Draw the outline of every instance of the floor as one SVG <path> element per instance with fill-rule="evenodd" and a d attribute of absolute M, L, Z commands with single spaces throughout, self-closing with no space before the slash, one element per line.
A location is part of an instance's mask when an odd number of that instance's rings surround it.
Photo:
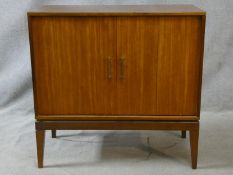
<path fill-rule="evenodd" d="M 233 174 L 233 120 L 232 113 L 218 114 L 204 112 L 201 116 L 201 124 L 199 148 L 198 170 L 191 170 L 189 138 L 183 139 L 180 136 L 180 132 L 176 131 L 57 131 L 58 138 L 54 139 L 51 138 L 51 132 L 46 131 L 46 140 L 44 162 L 45 167 L 42 169 L 37 169 L 33 113 L 24 114 L 17 112 L 0 112 L 1 119 L 0 128 L 0 175 L 60 175 L 77 175 L 75 174 L 102 175 L 108 174 L 115 175 L 158 175 L 163 174 L 176 175 L 180 174 L 185 175 L 191 175 L 193 174 L 204 175 L 208 174 L 213 175 L 228 175 Z"/>

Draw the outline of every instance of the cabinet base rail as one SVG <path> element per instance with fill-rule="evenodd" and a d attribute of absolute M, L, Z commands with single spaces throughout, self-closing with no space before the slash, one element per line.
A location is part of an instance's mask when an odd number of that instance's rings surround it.
<path fill-rule="evenodd" d="M 36 121 L 35 124 L 36 132 L 37 154 L 38 164 L 38 168 L 43 168 L 44 147 L 45 139 L 45 130 L 52 130 L 52 138 L 56 138 L 56 130 L 175 130 L 179 130 L 182 134 L 183 139 L 186 135 L 186 131 L 189 131 L 190 139 L 191 156 L 192 162 L 192 168 L 197 169 L 198 146 L 199 134 L 199 121 L 143 121 Z"/>

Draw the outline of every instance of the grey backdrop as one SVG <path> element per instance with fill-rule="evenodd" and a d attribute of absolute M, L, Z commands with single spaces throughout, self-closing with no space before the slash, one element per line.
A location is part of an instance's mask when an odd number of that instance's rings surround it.
<path fill-rule="evenodd" d="M 233 0 L 227 0 L 53 0 L 0 0 L 0 122 L 0 174 L 11 175 L 44 174 L 42 175 L 60 174 L 64 175 L 73 174 L 155 174 L 204 174 L 232 174 L 233 170 L 232 138 L 233 108 Z M 57 135 L 63 135 L 64 137 L 53 139 L 46 138 L 45 162 L 46 168 L 42 170 L 36 169 L 36 158 L 33 109 L 32 90 L 27 21 L 26 12 L 33 7 L 50 4 L 158 4 L 193 4 L 207 11 L 204 63 L 202 101 L 202 110 L 200 140 L 199 169 L 193 172 L 189 166 L 190 154 L 188 147 L 188 139 L 184 140 L 180 139 L 177 132 L 118 132 L 114 131 L 106 132 L 73 131 L 67 132 L 59 131 Z M 150 145 L 145 141 L 150 137 Z"/>

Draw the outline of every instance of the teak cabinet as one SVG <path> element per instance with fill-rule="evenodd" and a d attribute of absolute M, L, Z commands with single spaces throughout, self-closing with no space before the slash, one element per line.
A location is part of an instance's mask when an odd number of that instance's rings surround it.
<path fill-rule="evenodd" d="M 197 161 L 201 87 L 205 21 L 205 12 L 191 5 L 143 5 L 141 6 L 48 6 L 28 12 L 29 29 L 31 52 L 35 109 L 38 162 L 38 167 L 43 167 L 43 150 L 45 130 L 52 130 L 52 135 L 56 138 L 56 130 L 79 129 L 149 130 L 181 130 L 184 138 L 186 130 L 190 131 L 190 138 L 192 162 L 192 167 L 196 169 Z"/>

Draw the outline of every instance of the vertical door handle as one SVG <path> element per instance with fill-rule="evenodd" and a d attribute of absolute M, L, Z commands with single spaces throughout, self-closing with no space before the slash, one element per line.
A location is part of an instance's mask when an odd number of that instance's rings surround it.
<path fill-rule="evenodd" d="M 113 69 L 112 71 L 113 62 L 111 57 L 108 57 L 107 60 L 107 79 L 112 79 Z"/>
<path fill-rule="evenodd" d="M 124 79 L 125 77 L 125 58 L 123 57 L 122 56 L 119 60 L 119 69 L 120 67 L 119 73 L 120 79 Z"/>

